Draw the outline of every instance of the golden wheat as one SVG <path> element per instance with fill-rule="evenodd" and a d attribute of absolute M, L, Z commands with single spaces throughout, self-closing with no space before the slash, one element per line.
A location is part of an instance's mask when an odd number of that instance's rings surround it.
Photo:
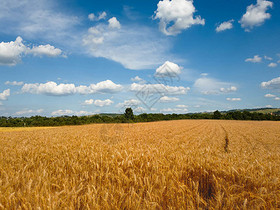
<path fill-rule="evenodd" d="M 225 121 L 203 120 L 179 120 L 148 123 L 128 124 L 100 124 L 29 130 L 24 129 L 0 132 L 0 209 L 126 209 L 275 209 L 280 208 L 280 122 Z"/>

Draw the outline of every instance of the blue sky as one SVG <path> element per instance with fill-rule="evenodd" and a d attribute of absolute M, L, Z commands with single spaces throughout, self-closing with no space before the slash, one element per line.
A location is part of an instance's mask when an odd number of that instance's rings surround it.
<path fill-rule="evenodd" d="M 48 0 L 2 0 L 0 8 L 0 88 L 0 116 L 25 116 L 40 115 L 47 116 L 70 115 L 85 115 L 97 113 L 121 113 L 127 107 L 132 107 L 136 114 L 145 112 L 180 113 L 263 107 L 279 107 L 280 97 L 280 44 L 279 40 L 280 28 L 280 1 L 252 0 L 220 0 L 214 1 L 169 0 L 153 1 L 118 0 L 90 1 L 64 0 L 60 1 Z"/>

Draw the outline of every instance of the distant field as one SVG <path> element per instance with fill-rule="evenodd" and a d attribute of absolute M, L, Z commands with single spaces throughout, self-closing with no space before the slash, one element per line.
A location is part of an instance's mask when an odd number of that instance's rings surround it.
<path fill-rule="evenodd" d="M 272 113 L 280 111 L 280 109 L 263 109 L 265 110 L 261 110 L 253 111 L 254 112 L 261 113 L 265 114 Z"/>
<path fill-rule="evenodd" d="M 52 128 L 28 128 L 12 129 L 0 128 L 0 209 L 145 209 L 280 209 L 280 122 L 196 120 L 178 120 L 147 123 L 127 124 L 98 124 L 79 126 L 71 126 Z"/>
<path fill-rule="evenodd" d="M 5 132 L 20 131 L 31 131 L 45 129 L 52 128 L 50 127 L 0 127 L 0 132 Z"/>

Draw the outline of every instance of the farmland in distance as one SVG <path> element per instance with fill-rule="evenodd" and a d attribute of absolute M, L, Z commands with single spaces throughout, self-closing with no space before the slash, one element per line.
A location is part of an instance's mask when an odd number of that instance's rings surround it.
<path fill-rule="evenodd" d="M 162 209 L 276 209 L 280 207 L 280 123 L 276 122 L 209 120 L 178 120 L 147 123 L 127 124 L 98 124 L 38 129 L 29 128 L 25 129 L 0 129 L 0 209 L 35 209 L 39 208 L 46 209 Z"/>

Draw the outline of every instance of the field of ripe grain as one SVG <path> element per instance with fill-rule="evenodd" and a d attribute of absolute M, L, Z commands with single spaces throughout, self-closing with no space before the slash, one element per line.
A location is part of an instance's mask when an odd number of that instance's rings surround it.
<path fill-rule="evenodd" d="M 131 124 L 102 124 L 75 126 L 30 130 L 17 130 L 0 132 L 0 209 L 126 209 L 280 209 L 280 122 L 192 120 L 181 120 Z"/>

